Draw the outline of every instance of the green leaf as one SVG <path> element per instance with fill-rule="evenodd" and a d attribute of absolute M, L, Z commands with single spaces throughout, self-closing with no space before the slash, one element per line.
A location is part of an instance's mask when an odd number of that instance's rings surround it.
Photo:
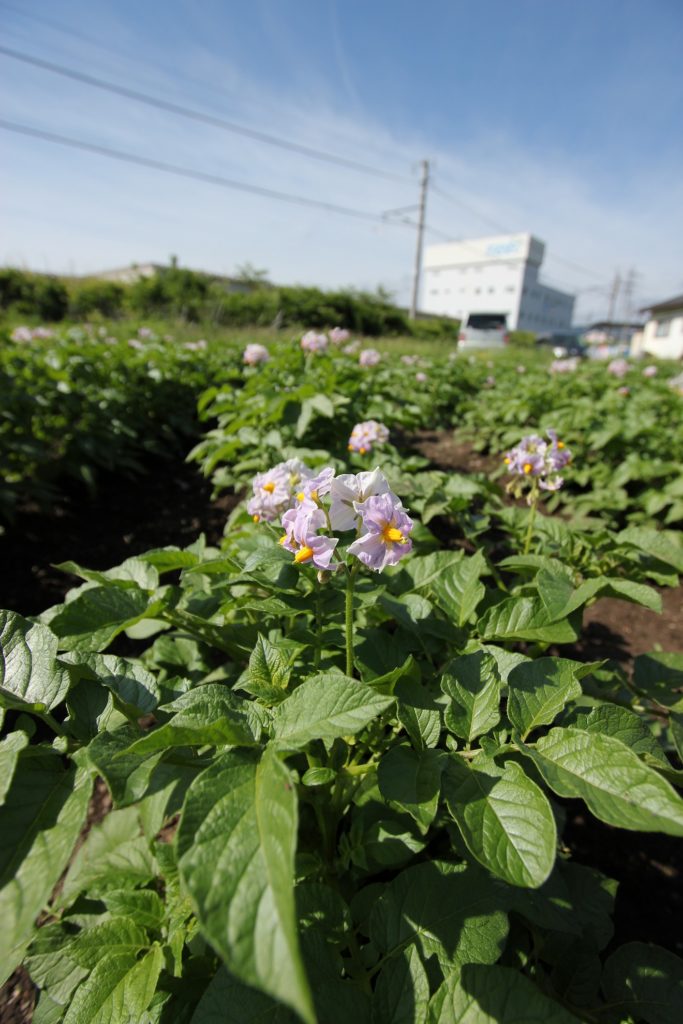
<path fill-rule="evenodd" d="M 413 590 L 421 590 L 427 587 L 432 587 L 437 580 L 445 573 L 451 574 L 465 557 L 462 551 L 447 551 L 441 550 L 420 556 L 412 556 L 401 569 L 401 576 L 404 572 L 411 582 Z"/>
<path fill-rule="evenodd" d="M 70 866 L 59 899 L 59 905 L 68 906 L 82 890 L 98 894 L 123 885 L 144 884 L 157 874 L 157 865 L 144 837 L 140 833 L 140 826 L 137 809 L 132 807 L 110 812 L 100 823 L 92 827 Z"/>
<path fill-rule="evenodd" d="M 129 748 L 140 734 L 132 725 L 128 724 L 111 732 L 104 731 L 95 736 L 81 756 L 85 757 L 94 770 L 104 778 L 111 793 L 115 806 L 124 807 L 141 799 L 146 792 L 152 772 L 159 761 L 161 754 L 151 755 L 130 753 Z"/>
<path fill-rule="evenodd" d="M 70 652 L 64 655 L 62 661 L 73 666 L 71 674 L 87 680 L 96 680 L 108 689 L 131 715 L 141 716 L 155 710 L 161 699 L 160 691 L 155 678 L 143 665 L 130 659 L 109 655 Z"/>
<path fill-rule="evenodd" d="M 122 589 L 112 586 L 96 586 L 86 590 L 65 605 L 51 618 L 50 627 L 59 639 L 60 650 L 97 651 L 107 646 L 118 634 L 144 617 L 148 610 L 153 614 L 153 609 L 157 610 L 156 605 L 152 605 L 146 592 L 134 586 L 128 589 Z"/>
<path fill-rule="evenodd" d="M 416 865 L 403 870 L 386 888 L 384 893 L 374 905 L 370 920 L 370 938 L 385 955 L 394 956 L 415 942 L 424 960 L 435 954 L 444 970 L 465 963 L 493 963 L 499 958 L 507 935 L 508 927 L 507 917 L 500 908 L 500 895 L 489 875 L 475 866 L 463 864 L 453 865 L 434 861 Z"/>
<path fill-rule="evenodd" d="M 509 967 L 466 964 L 463 968 L 449 975 L 431 999 L 429 1010 L 429 1024 L 580 1024 L 580 1020 L 559 1004 L 553 1001 L 523 975 Z"/>
<path fill-rule="evenodd" d="M 77 937 L 69 944 L 68 951 L 72 960 L 80 966 L 92 970 L 103 957 L 114 954 L 132 953 L 135 957 L 138 951 L 149 944 L 148 936 L 144 928 L 130 917 L 114 917 L 81 931 Z"/>
<path fill-rule="evenodd" d="M 148 889 L 120 889 L 106 892 L 103 897 L 105 903 L 110 913 L 116 916 L 131 916 L 135 922 L 145 928 L 157 930 L 162 926 L 165 916 L 165 908 L 164 903 L 156 891 Z"/>
<path fill-rule="evenodd" d="M 291 657 L 259 633 L 255 647 L 250 656 L 246 683 L 240 683 L 241 688 L 257 697 L 272 703 L 278 703 L 284 699 L 292 670 Z"/>
<path fill-rule="evenodd" d="M 299 1020 L 290 1010 L 264 993 L 242 983 L 222 966 L 209 983 L 193 1014 L 190 1024 L 298 1024 Z"/>
<path fill-rule="evenodd" d="M 555 822 L 551 807 L 545 795 L 516 762 L 507 762 L 504 771 L 488 760 L 484 765 L 481 756 L 467 766 L 457 754 L 450 758 L 444 778 L 444 793 L 449 811 L 456 822 L 468 849 L 479 862 L 493 874 L 514 886 L 536 888 L 542 885 L 550 875 L 555 859 L 557 840 Z"/>
<path fill-rule="evenodd" d="M 437 747 L 441 731 L 441 711 L 434 698 L 427 689 L 414 680 L 404 679 L 399 681 L 395 691 L 398 700 L 397 717 L 406 730 L 413 744 L 418 749 Z"/>
<path fill-rule="evenodd" d="M 305 681 L 281 704 L 276 708 L 273 720 L 273 735 L 280 745 L 288 748 L 297 749 L 316 739 L 331 741 L 341 736 L 354 735 L 394 704 L 394 698 L 376 692 L 367 684 L 337 673 L 321 673 Z"/>
<path fill-rule="evenodd" d="M 337 772 L 333 769 L 325 767 L 311 767 L 303 775 L 301 781 L 303 785 L 310 787 L 329 784 L 335 780 L 337 776 Z"/>
<path fill-rule="evenodd" d="M 142 959 L 137 961 L 133 953 L 111 953 L 103 957 L 76 991 L 64 1019 L 64 1024 L 132 1024 L 142 1021 L 156 990 L 156 985 L 164 963 L 163 951 L 155 944 Z"/>
<path fill-rule="evenodd" d="M 418 952 L 415 946 L 411 946 L 396 957 L 389 960 L 379 973 L 374 993 L 372 1008 L 372 1024 L 426 1024 L 429 1001 L 429 982 Z"/>
<path fill-rule="evenodd" d="M 493 658 L 479 651 L 452 659 L 446 667 L 441 682 L 441 689 L 450 699 L 445 715 L 446 726 L 459 737 L 469 742 L 493 728 L 500 720 L 500 682 Z"/>
<path fill-rule="evenodd" d="M 177 836 L 178 865 L 181 881 L 194 905 L 202 931 L 236 977 L 291 1006 L 306 1021 L 315 1024 L 311 996 L 299 952 L 294 897 L 294 859 L 297 837 L 297 808 L 295 782 L 272 748 L 267 748 L 261 760 L 254 751 L 232 751 L 222 756 L 195 780 L 188 791 Z"/>
<path fill-rule="evenodd" d="M 483 552 L 479 549 L 474 556 L 463 558 L 447 572 L 442 572 L 433 583 L 431 589 L 439 606 L 454 619 L 456 625 L 463 626 L 468 622 L 485 593 L 484 585 L 478 581 L 487 567 Z"/>
<path fill-rule="evenodd" d="M 603 704 L 594 708 L 588 716 L 584 727 L 586 731 L 603 733 L 619 740 L 638 755 L 649 754 L 661 763 L 663 767 L 670 768 L 670 764 L 663 749 L 645 719 L 629 709 L 617 705 Z"/>
<path fill-rule="evenodd" d="M 539 596 L 551 619 L 555 620 L 565 616 L 569 613 L 565 610 L 573 590 L 572 582 L 565 572 L 542 567 L 537 575 L 535 581 Z"/>
<path fill-rule="evenodd" d="M 151 590 L 155 589 L 158 585 L 158 574 L 149 557 L 144 558 L 134 557 L 127 559 L 120 565 L 105 571 L 89 570 L 70 560 L 55 565 L 56 568 L 66 573 L 70 573 L 88 581 L 110 586 L 116 586 L 124 588 L 137 586 Z"/>
<path fill-rule="evenodd" d="M 397 745 L 382 757 L 377 769 L 378 784 L 382 796 L 408 812 L 416 820 L 421 832 L 426 833 L 436 816 L 441 786 L 441 775 L 444 768 L 446 755 L 443 751 L 428 749 L 417 752 L 407 745 Z"/>
<path fill-rule="evenodd" d="M 671 652 L 653 652 L 637 656 L 634 662 L 633 685 L 641 693 L 665 707 L 677 711 L 683 711 L 683 654 Z"/>
<path fill-rule="evenodd" d="M 683 960 L 661 947 L 640 942 L 630 942 L 620 947 L 606 961 L 603 974 L 602 985 L 605 997 L 611 1008 L 624 1019 L 627 1015 L 652 1024 L 678 1024 L 683 1018 Z"/>
<path fill-rule="evenodd" d="M 32 623 L 13 612 L 0 610 L 0 705 L 21 710 L 38 704 L 41 710 L 51 710 L 63 700 L 70 685 L 69 675 L 56 660 L 58 641 L 50 629 L 39 623 Z"/>
<path fill-rule="evenodd" d="M 650 555 L 665 564 L 673 567 L 679 573 L 683 573 L 683 549 L 680 544 L 673 541 L 674 534 L 645 527 L 629 527 L 617 535 L 616 539 L 618 543 L 632 546 Z"/>
<path fill-rule="evenodd" d="M 683 836 L 683 802 L 669 783 L 651 768 L 642 763 L 637 755 L 618 740 L 609 736 L 569 727 L 553 729 L 538 741 L 535 748 L 520 745 L 520 749 L 533 759 L 547 784 L 560 796 L 582 798 L 595 816 L 609 824 L 637 831 L 658 831 L 671 835 Z"/>
<path fill-rule="evenodd" d="M 92 784 L 88 775 L 71 767 L 65 771 L 57 754 L 30 757 L 21 764 L 0 814 L 0 826 L 3 887 L 0 891 L 0 918 L 3 924 L 0 934 L 0 978 L 3 982 L 21 959 L 25 948 L 32 935 L 35 919 L 48 900 L 70 857 L 86 815 Z"/>
<path fill-rule="evenodd" d="M 522 663 L 511 671 L 508 678 L 509 689 L 507 711 L 509 718 L 524 738 L 536 727 L 550 724 L 568 702 L 581 696 L 582 690 L 579 680 L 601 663 L 584 664 L 566 659 L 546 657 Z"/>
<path fill-rule="evenodd" d="M 37 1019 L 41 1019 L 47 1008 L 46 1003 L 54 1003 L 59 1010 L 55 1019 L 60 1020 L 74 990 L 87 974 L 87 970 L 78 966 L 71 958 L 68 950 L 70 937 L 61 924 L 44 924 L 38 931 L 23 965 L 26 969 L 35 985 L 41 990 L 41 1001 L 46 998 Z M 32 1019 L 36 1021 L 36 1013 Z"/>
<path fill-rule="evenodd" d="M 540 598 L 522 597 L 513 597 L 504 600 L 487 611 L 479 623 L 480 635 L 486 640 L 534 640 L 549 643 L 570 643 L 578 639 L 578 632 L 571 620 L 563 618 L 558 621 L 550 614 Z"/>
<path fill-rule="evenodd" d="M 23 731 L 15 731 L 4 737 L 0 742 L 0 805 L 4 803 L 6 795 L 10 787 L 21 750 L 28 745 L 28 736 Z"/>
<path fill-rule="evenodd" d="M 163 711 L 176 711 L 171 721 L 138 740 L 128 748 L 127 753 L 139 756 L 172 747 L 214 745 L 254 746 L 261 731 L 250 702 L 240 699 L 225 686 L 220 684 L 206 684 L 190 691 L 164 707 Z"/>

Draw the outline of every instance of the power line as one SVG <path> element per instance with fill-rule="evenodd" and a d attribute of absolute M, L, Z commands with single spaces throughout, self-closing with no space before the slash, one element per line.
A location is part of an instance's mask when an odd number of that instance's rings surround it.
<path fill-rule="evenodd" d="M 346 206 L 275 190 L 266 187 L 253 185 L 150 158 L 128 153 L 105 146 L 76 139 L 0 119 L 0 129 L 40 139 L 49 142 L 86 151 L 117 160 L 142 166 L 215 185 L 286 202 L 323 210 L 385 225 L 389 223 L 381 216 Z M 404 226 L 403 222 L 397 222 L 397 226 Z"/>
<path fill-rule="evenodd" d="M 363 173 L 402 183 L 413 183 L 409 176 L 403 176 L 298 143 L 289 141 L 237 123 L 138 91 L 20 51 L 0 45 L 0 54 L 47 71 L 125 98 L 261 142 Z"/>
<path fill-rule="evenodd" d="M 468 204 L 436 186 L 432 186 L 432 191 L 447 201 L 464 209 L 484 223 L 505 234 L 512 234 L 509 228 Z M 575 262 L 554 254 L 550 250 L 546 257 L 548 261 L 553 261 L 598 280 L 602 279 L 600 274 Z"/>

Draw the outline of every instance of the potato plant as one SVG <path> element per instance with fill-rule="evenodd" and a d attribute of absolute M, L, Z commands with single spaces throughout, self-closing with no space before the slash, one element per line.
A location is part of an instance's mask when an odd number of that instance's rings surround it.
<path fill-rule="evenodd" d="M 103 573 L 68 562 L 61 567 L 81 579 L 64 602 L 31 621 L 10 610 L 0 614 L 2 738 L 2 956 L 5 976 L 22 961 L 40 990 L 35 1022 L 250 1022 L 476 1024 L 527 1021 L 672 1023 L 681 1017 L 683 964 L 666 949 L 638 942 L 609 949 L 616 882 L 572 860 L 562 838 L 568 800 L 582 800 L 588 814 L 619 829 L 683 836 L 681 786 L 683 657 L 656 652 L 637 658 L 632 679 L 603 662 L 583 663 L 548 651 L 578 638 L 583 607 L 600 591 L 651 605 L 657 593 L 615 570 L 584 578 L 554 554 L 533 553 L 496 565 L 481 547 L 473 553 L 443 548 L 382 471 L 341 474 L 291 461 L 255 476 L 250 501 L 234 513 L 220 551 L 203 545 L 152 550 Z M 114 808 L 84 833 L 89 798 L 96 778 L 104 780 Z M 679 547 L 661 536 L 655 563 L 672 574 L 681 568 Z M 654 540 L 622 536 L 620 549 L 646 552 Z"/>

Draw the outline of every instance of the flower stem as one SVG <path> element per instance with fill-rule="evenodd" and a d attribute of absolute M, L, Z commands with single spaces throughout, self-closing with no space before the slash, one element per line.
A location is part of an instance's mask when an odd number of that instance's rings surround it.
<path fill-rule="evenodd" d="M 530 550 L 539 496 L 536 481 L 534 481 L 530 497 L 530 509 L 528 522 L 523 551 L 523 555 L 528 555 Z"/>
<path fill-rule="evenodd" d="M 320 582 L 316 577 L 315 584 L 315 635 L 316 639 L 315 644 L 313 665 L 315 670 L 319 669 L 321 660 L 322 646 L 322 587 Z"/>
<path fill-rule="evenodd" d="M 358 568 L 358 563 L 355 563 L 351 569 L 347 569 L 345 603 L 345 630 L 346 652 L 346 675 L 352 677 L 354 672 L 353 643 L 353 595 L 355 578 Z"/>

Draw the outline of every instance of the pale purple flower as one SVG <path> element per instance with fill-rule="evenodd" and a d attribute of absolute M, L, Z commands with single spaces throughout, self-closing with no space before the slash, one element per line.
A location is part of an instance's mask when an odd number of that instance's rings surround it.
<path fill-rule="evenodd" d="M 348 553 L 354 555 L 366 566 L 376 572 L 382 571 L 386 566 L 395 564 L 412 550 L 412 543 L 408 536 L 414 525 L 403 506 L 394 502 L 395 495 L 388 493 L 369 497 L 365 502 L 355 502 L 355 509 L 361 518 L 361 536 L 349 546 Z"/>
<path fill-rule="evenodd" d="M 484 383 L 484 387 L 491 388 L 495 387 L 496 381 L 494 376 L 490 375 L 486 377 Z"/>
<path fill-rule="evenodd" d="M 11 335 L 11 339 L 16 342 L 23 342 L 21 343 L 30 342 L 33 338 L 33 332 L 28 326 L 19 326 L 12 331 Z"/>
<path fill-rule="evenodd" d="M 527 372 L 525 365 L 521 365 L 521 364 L 516 367 L 516 372 L 519 374 L 523 374 Z"/>
<path fill-rule="evenodd" d="M 304 334 L 300 342 L 302 349 L 308 352 L 323 352 L 328 346 L 328 338 L 326 334 L 322 333 L 317 333 L 311 330 Z"/>
<path fill-rule="evenodd" d="M 247 510 L 255 521 L 275 521 L 291 503 L 292 491 L 291 478 L 285 465 L 281 463 L 264 473 L 257 474 L 252 481 L 253 496 L 247 504 Z"/>
<path fill-rule="evenodd" d="M 153 331 L 149 328 L 143 326 L 138 329 L 138 336 L 143 339 L 150 339 L 154 337 Z"/>
<path fill-rule="evenodd" d="M 199 339 L 193 342 L 191 341 L 186 342 L 184 346 L 187 350 L 192 351 L 203 351 L 207 349 L 208 344 L 205 339 Z"/>
<path fill-rule="evenodd" d="M 647 378 L 651 378 L 657 375 L 658 371 L 657 366 L 653 365 L 649 365 L 643 369 L 643 376 Z"/>
<path fill-rule="evenodd" d="M 113 336 L 109 335 L 104 338 L 105 343 L 110 344 L 117 344 L 117 338 Z"/>
<path fill-rule="evenodd" d="M 358 351 L 360 347 L 360 342 L 357 340 L 355 340 L 350 343 L 344 347 L 343 352 L 347 355 L 353 355 Z"/>
<path fill-rule="evenodd" d="M 630 367 L 628 363 L 625 359 L 619 358 L 611 361 L 608 365 L 607 369 L 609 373 L 619 378 L 625 376 L 628 372 Z"/>
<path fill-rule="evenodd" d="M 378 364 L 381 359 L 381 355 L 376 349 L 371 348 L 361 350 L 359 357 L 359 365 L 363 367 L 372 367 Z"/>
<path fill-rule="evenodd" d="M 144 346 L 142 342 L 135 338 L 131 338 L 133 339 L 128 339 L 128 346 L 136 350 L 143 350 Z"/>
<path fill-rule="evenodd" d="M 348 444 L 348 450 L 358 452 L 362 455 L 370 452 L 375 444 L 381 444 L 387 442 L 389 438 L 389 432 L 387 427 L 378 421 L 370 420 L 355 425 L 351 433 Z"/>
<path fill-rule="evenodd" d="M 329 332 L 329 338 L 332 343 L 336 345 L 341 344 L 349 339 L 350 335 L 349 331 L 340 327 L 334 327 Z"/>
<path fill-rule="evenodd" d="M 578 357 L 571 357 L 564 359 L 557 359 L 552 362 L 549 369 L 551 373 L 567 373 L 575 371 L 578 365 Z"/>
<path fill-rule="evenodd" d="M 630 392 L 630 388 L 626 386 L 622 386 L 617 389 L 617 394 L 623 397 L 629 396 Z"/>
<path fill-rule="evenodd" d="M 415 380 L 420 383 L 426 382 L 428 378 L 426 373 L 422 372 L 417 372 L 415 375 Z"/>
<path fill-rule="evenodd" d="M 268 350 L 265 346 L 255 343 L 249 343 L 245 348 L 243 352 L 243 364 L 254 366 L 268 361 L 270 357 Z"/>
<path fill-rule="evenodd" d="M 415 355 L 410 355 L 406 354 L 401 356 L 401 361 L 404 365 L 411 366 L 415 365 L 419 360 L 419 356 Z"/>
<path fill-rule="evenodd" d="M 504 459 L 508 472 L 516 476 L 538 478 L 541 489 L 556 491 L 562 486 L 562 478 L 557 475 L 571 460 L 571 453 L 564 443 L 558 440 L 556 431 L 551 429 L 547 431 L 550 444 L 540 436 L 535 434 L 526 436 L 513 448 L 506 453 Z"/>
<path fill-rule="evenodd" d="M 40 326 L 32 330 L 32 337 L 35 339 L 49 339 L 54 336 L 54 332 L 49 328 Z"/>
<path fill-rule="evenodd" d="M 360 516 L 355 507 L 357 503 L 362 503 L 372 496 L 391 494 L 393 502 L 400 505 L 400 500 L 390 491 L 389 482 L 377 466 L 373 471 L 366 471 L 356 474 L 343 474 L 332 479 L 330 491 L 331 501 L 329 518 L 332 529 L 342 531 L 356 528 Z"/>
<path fill-rule="evenodd" d="M 338 538 L 321 535 L 318 531 L 327 529 L 327 514 L 312 501 L 305 499 L 295 508 L 290 509 L 284 513 L 281 520 L 285 533 L 279 541 L 285 549 L 294 553 L 294 561 L 298 564 L 313 564 L 319 569 L 336 568 L 330 565 L 335 548 L 338 543 Z"/>
<path fill-rule="evenodd" d="M 330 492 L 335 474 L 334 468 L 330 467 L 326 467 L 317 474 L 301 481 L 300 485 L 300 489 L 295 495 L 297 502 L 302 503 L 306 501 L 311 501 L 318 504 L 320 498 L 324 496 Z"/>

